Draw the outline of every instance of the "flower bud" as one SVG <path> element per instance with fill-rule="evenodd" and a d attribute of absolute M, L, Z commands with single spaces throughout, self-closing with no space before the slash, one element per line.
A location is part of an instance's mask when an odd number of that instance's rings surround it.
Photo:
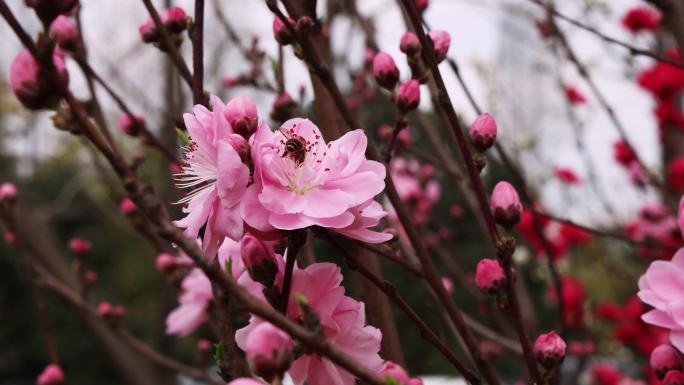
<path fill-rule="evenodd" d="M 477 118 L 472 124 L 469 131 L 472 145 L 480 151 L 485 151 L 491 147 L 494 143 L 497 135 L 497 126 L 495 121 L 489 113 L 484 113 Z"/>
<path fill-rule="evenodd" d="M 497 260 L 491 259 L 483 259 L 477 264 L 476 269 L 475 282 L 480 291 L 486 294 L 496 294 L 502 287 L 506 280 L 504 271 Z"/>
<path fill-rule="evenodd" d="M 76 51 L 80 43 L 80 34 L 77 26 L 68 16 L 60 15 L 54 20 L 50 26 L 49 33 L 50 37 L 64 50 L 69 51 Z"/>
<path fill-rule="evenodd" d="M 502 226 L 509 228 L 517 224 L 520 220 L 522 212 L 522 206 L 517 192 L 513 186 L 509 183 L 501 180 L 494 188 L 491 198 L 491 208 L 495 221 Z"/>
<path fill-rule="evenodd" d="M 450 34 L 445 31 L 440 30 L 436 31 L 432 31 L 428 34 L 433 44 L 434 52 L 437 63 L 441 62 L 445 59 L 450 46 L 451 40 Z"/>
<path fill-rule="evenodd" d="M 197 343 L 197 349 L 201 352 L 207 352 L 211 351 L 212 347 L 212 342 L 206 339 L 200 339 Z"/>
<path fill-rule="evenodd" d="M 585 104 L 587 101 L 586 97 L 576 88 L 571 86 L 567 86 L 565 87 L 564 88 L 564 92 L 567 99 L 571 104 L 576 105 Z"/>
<path fill-rule="evenodd" d="M 447 292 L 447 293 L 451 295 L 452 294 L 454 290 L 454 286 L 453 282 L 450 278 L 446 277 L 442 277 L 441 282 L 442 280 L 442 284 Z"/>
<path fill-rule="evenodd" d="M 533 349 L 537 361 L 544 367 L 549 370 L 559 366 L 562 362 L 566 353 L 566 342 L 554 331 L 545 334 L 541 334 L 535 341 Z"/>
<path fill-rule="evenodd" d="M 148 18 L 142 25 L 140 25 L 138 30 L 141 37 L 142 41 L 146 43 L 150 43 L 154 42 L 158 39 L 158 35 L 156 27 L 152 18 Z"/>
<path fill-rule="evenodd" d="M 269 287 L 273 284 L 278 270 L 273 250 L 266 244 L 250 233 L 246 233 L 241 240 L 240 247 L 240 251 L 244 265 L 252 279 Z"/>
<path fill-rule="evenodd" d="M 684 373 L 678 370 L 672 370 L 668 371 L 664 378 L 662 382 L 663 385 L 684 385 Z"/>
<path fill-rule="evenodd" d="M 12 231 L 6 231 L 3 233 L 3 237 L 7 243 L 11 245 L 15 243 L 16 241 L 16 233 Z"/>
<path fill-rule="evenodd" d="M 17 195 L 17 189 L 14 184 L 9 182 L 4 183 L 0 184 L 0 202 L 15 202 Z"/>
<path fill-rule="evenodd" d="M 408 385 L 409 377 L 407 373 L 404 368 L 399 365 L 395 363 L 390 361 L 386 361 L 383 367 L 379 373 L 379 376 L 385 380 L 385 383 L 391 384 L 402 385 Z"/>
<path fill-rule="evenodd" d="M 124 113 L 120 117 L 118 123 L 119 129 L 124 133 L 131 136 L 136 136 L 145 129 L 145 125 L 144 118 L 140 115 L 132 115 Z"/>
<path fill-rule="evenodd" d="M 64 383 L 65 377 L 63 372 L 59 365 L 55 363 L 51 363 L 45 367 L 43 371 L 38 376 L 36 381 L 37 385 L 60 385 Z"/>
<path fill-rule="evenodd" d="M 98 304 L 97 309 L 98 316 L 99 315 L 103 317 L 111 314 L 113 310 L 113 305 L 107 301 L 102 301 Z"/>
<path fill-rule="evenodd" d="M 84 274 L 84 279 L 87 284 L 91 285 L 97 281 L 98 276 L 96 272 L 92 270 L 87 270 Z"/>
<path fill-rule="evenodd" d="M 420 103 L 420 83 L 416 80 L 412 79 L 402 83 L 399 87 L 396 96 L 396 104 L 399 109 L 405 113 L 416 109 Z"/>
<path fill-rule="evenodd" d="M 161 253 L 156 257 L 155 261 L 155 265 L 158 271 L 163 272 L 168 272 L 173 270 L 177 267 L 176 258 L 168 253 Z"/>
<path fill-rule="evenodd" d="M 414 33 L 409 31 L 410 32 L 405 32 L 402 36 L 400 40 L 400 50 L 404 53 L 409 56 L 414 56 L 418 54 L 422 48 L 420 42 L 419 38 Z"/>
<path fill-rule="evenodd" d="M 251 378 L 239 378 L 234 380 L 227 384 L 228 385 L 264 385 L 264 383 L 253 379 Z"/>
<path fill-rule="evenodd" d="M 28 50 L 21 51 L 15 58 L 12 63 L 10 70 L 10 84 L 15 95 L 26 108 L 34 110 L 46 108 L 58 101 L 60 93 L 67 85 L 69 80 L 65 65 L 64 55 L 61 50 L 55 49 L 53 53 L 53 60 L 54 72 L 41 67 L 40 62 L 39 64 Z"/>
<path fill-rule="evenodd" d="M 78 0 L 25 0 L 26 6 L 33 8 L 43 22 L 48 24 L 58 16 L 70 12 L 78 2 Z"/>
<path fill-rule="evenodd" d="M 380 52 L 375 55 L 372 68 L 373 74 L 378 84 L 384 88 L 392 91 L 399 79 L 399 71 L 392 57 L 385 52 Z"/>
<path fill-rule="evenodd" d="M 675 348 L 668 344 L 661 344 L 652 351 L 650 358 L 650 365 L 659 379 L 663 380 L 667 373 L 672 370 L 682 371 L 681 359 L 679 354 Z"/>
<path fill-rule="evenodd" d="M 290 366 L 292 357 L 291 350 L 293 343 L 291 337 L 286 333 L 269 323 L 265 322 L 255 327 L 248 335 L 245 342 L 245 348 L 248 364 L 254 373 L 269 382 L 276 378 L 282 379 L 284 373 Z"/>
<path fill-rule="evenodd" d="M 237 96 L 229 101 L 224 110 L 224 116 L 230 124 L 234 132 L 247 139 L 256 131 L 258 123 L 258 116 L 256 106 L 252 99 L 246 96 Z"/>
<path fill-rule="evenodd" d="M 90 242 L 88 240 L 81 238 L 76 237 L 78 238 L 72 238 L 69 242 L 69 248 L 74 254 L 81 255 L 86 253 L 90 250 L 91 246 Z"/>
<path fill-rule="evenodd" d="M 277 42 L 282 45 L 289 45 L 292 41 L 293 36 L 285 23 L 281 20 L 279 16 L 275 16 L 273 23 L 273 30 L 274 36 Z M 287 20 L 289 21 L 290 25 L 295 26 L 295 21 L 287 16 Z"/>
<path fill-rule="evenodd" d="M 371 67 L 374 59 L 377 52 L 374 50 L 370 48 L 366 48 L 364 51 L 363 62 L 364 60 L 364 67 Z"/>
<path fill-rule="evenodd" d="M 124 215 L 128 216 L 134 214 L 138 209 L 137 205 L 129 198 L 124 198 L 120 203 L 120 210 Z"/>
<path fill-rule="evenodd" d="M 422 13 L 423 12 L 425 11 L 429 4 L 429 0 L 414 0 L 414 4 L 417 10 Z"/>
<path fill-rule="evenodd" d="M 187 29 L 188 21 L 188 17 L 185 11 L 181 7 L 173 6 L 166 10 L 161 18 L 164 23 L 165 27 L 172 33 L 178 34 Z"/>

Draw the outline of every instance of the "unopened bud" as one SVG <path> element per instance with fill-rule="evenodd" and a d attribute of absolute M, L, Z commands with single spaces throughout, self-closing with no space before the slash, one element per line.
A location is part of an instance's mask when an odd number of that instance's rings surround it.
<path fill-rule="evenodd" d="M 480 151 L 485 151 L 491 147 L 494 143 L 497 135 L 497 126 L 495 121 L 489 113 L 484 113 L 477 118 L 470 127 L 469 133 L 472 145 Z"/>
<path fill-rule="evenodd" d="M 396 96 L 396 104 L 399 109 L 404 112 L 408 112 L 416 109 L 420 103 L 420 83 L 416 80 L 412 79 L 402 83 L 399 87 Z"/>
<path fill-rule="evenodd" d="M 522 206 L 517 192 L 513 186 L 509 183 L 501 180 L 495 187 L 492 193 L 491 200 L 491 208 L 495 221 L 502 226 L 509 228 L 517 224 L 520 220 L 522 212 Z"/>
<path fill-rule="evenodd" d="M 485 294 L 497 294 L 505 282 L 506 279 L 504 271 L 497 260 L 491 259 L 483 259 L 477 264 L 476 271 L 475 282 L 477 287 Z"/>
<path fill-rule="evenodd" d="M 246 96 L 237 96 L 229 101 L 224 110 L 224 116 L 231 125 L 234 132 L 247 139 L 256 131 L 258 124 L 258 115 L 256 106 L 252 99 Z"/>
<path fill-rule="evenodd" d="M 399 71 L 392 57 L 388 54 L 384 52 L 380 52 L 375 55 L 372 68 L 374 77 L 379 85 L 389 90 L 393 90 L 399 79 Z"/>
<path fill-rule="evenodd" d="M 549 370 L 558 367 L 565 357 L 566 351 L 566 342 L 554 331 L 540 335 L 536 340 L 533 349 L 536 359 L 542 366 Z"/>

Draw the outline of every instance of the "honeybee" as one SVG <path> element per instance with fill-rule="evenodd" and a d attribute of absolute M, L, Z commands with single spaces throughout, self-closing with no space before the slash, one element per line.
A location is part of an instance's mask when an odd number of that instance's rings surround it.
<path fill-rule="evenodd" d="M 289 133 L 284 129 L 280 128 L 279 130 L 283 135 L 286 139 L 284 145 L 285 149 L 282 156 L 291 158 L 296 163 L 294 164 L 299 165 L 303 163 L 306 155 L 306 143 L 305 139 L 299 136 L 295 135 L 293 131 Z"/>

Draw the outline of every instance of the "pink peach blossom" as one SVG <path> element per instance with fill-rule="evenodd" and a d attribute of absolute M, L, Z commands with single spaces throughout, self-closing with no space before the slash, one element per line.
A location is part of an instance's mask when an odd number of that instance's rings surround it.
<path fill-rule="evenodd" d="M 645 303 L 654 308 L 641 316 L 644 322 L 670 330 L 670 341 L 680 352 L 684 352 L 684 300 L 681 295 L 684 290 L 684 249 L 679 249 L 671 261 L 654 261 L 649 267 L 645 274 L 640 278 L 638 283 L 639 289 L 638 296 Z"/>
<path fill-rule="evenodd" d="M 293 273 L 291 293 L 296 293 L 304 297 L 313 311 L 319 316 L 322 330 L 327 339 L 341 350 L 373 371 L 380 371 L 383 362 L 378 353 L 380 348 L 381 332 L 376 328 L 365 325 L 365 313 L 364 304 L 344 295 L 345 289 L 341 286 L 342 278 L 339 266 L 329 263 L 315 263 L 302 270 L 296 266 Z M 310 385 L 353 385 L 355 381 L 354 376 L 327 359 L 314 354 L 305 354 L 293 362 L 289 372 L 295 385 L 302 385 L 305 381 Z M 252 317 L 248 326 L 237 331 L 236 340 L 241 349 L 246 350 L 246 339 L 254 328 L 265 321 Z M 302 309 L 292 294 L 287 309 L 287 318 L 300 322 L 304 315 Z M 284 267 L 281 262 L 281 275 Z"/>
<path fill-rule="evenodd" d="M 63 383 L 65 379 L 64 373 L 63 372 L 59 365 L 55 363 L 51 363 L 45 367 L 43 371 L 38 376 L 36 381 L 37 385 L 59 385 Z"/>
<path fill-rule="evenodd" d="M 275 229 L 292 230 L 316 225 L 329 228 L 354 238 L 369 242 L 384 242 L 391 236 L 370 231 L 368 227 L 375 226 L 385 214 L 372 198 L 384 189 L 385 168 L 382 164 L 365 159 L 367 139 L 362 130 L 351 131 L 339 139 L 326 144 L 318 128 L 309 120 L 297 118 L 288 121 L 275 133 L 262 124 L 251 140 L 252 159 L 254 164 L 254 183 L 248 187 L 241 204 L 242 216 L 248 225 L 260 231 L 267 231 Z M 301 147 L 297 152 L 288 152 L 290 146 Z"/>
<path fill-rule="evenodd" d="M 166 333 L 169 334 L 185 336 L 191 333 L 208 319 L 206 310 L 213 298 L 211 283 L 200 269 L 194 268 L 183 280 L 181 284 L 181 292 L 179 298 L 179 306 L 170 313 L 166 320 Z M 231 270 L 232 274 L 235 279 L 239 279 L 242 275 L 245 269 L 240 254 L 240 243 L 227 238 L 218 251 L 218 258 L 222 269 L 225 268 L 226 262 L 230 260 Z"/>
<path fill-rule="evenodd" d="M 175 222 L 180 227 L 185 228 L 185 235 L 192 237 L 197 237 L 201 228 L 206 225 L 202 244 L 206 255 L 213 257 L 226 236 L 237 241 L 241 237 L 243 230 L 239 209 L 239 204 L 246 189 L 249 178 L 249 169 L 242 159 L 248 155 L 246 139 L 234 133 L 224 114 L 225 106 L 217 96 L 211 96 L 212 111 L 200 105 L 195 106 L 192 114 L 184 114 L 184 120 L 191 139 L 186 146 L 185 164 L 176 178 L 178 187 L 192 189 L 179 203 L 187 204 L 182 208 L 187 217 Z"/>

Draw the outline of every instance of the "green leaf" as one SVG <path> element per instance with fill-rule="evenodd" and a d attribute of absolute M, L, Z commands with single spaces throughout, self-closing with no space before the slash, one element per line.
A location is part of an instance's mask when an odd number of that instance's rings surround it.
<path fill-rule="evenodd" d="M 190 138 L 187 132 L 182 130 L 178 128 L 176 128 L 176 132 L 178 137 L 180 138 L 183 143 L 183 144 L 187 144 Z"/>
<path fill-rule="evenodd" d="M 215 362 L 218 367 L 222 367 L 221 366 L 224 360 L 223 357 L 223 346 L 221 340 L 214 345 L 215 349 L 214 353 L 213 358 Z"/>

